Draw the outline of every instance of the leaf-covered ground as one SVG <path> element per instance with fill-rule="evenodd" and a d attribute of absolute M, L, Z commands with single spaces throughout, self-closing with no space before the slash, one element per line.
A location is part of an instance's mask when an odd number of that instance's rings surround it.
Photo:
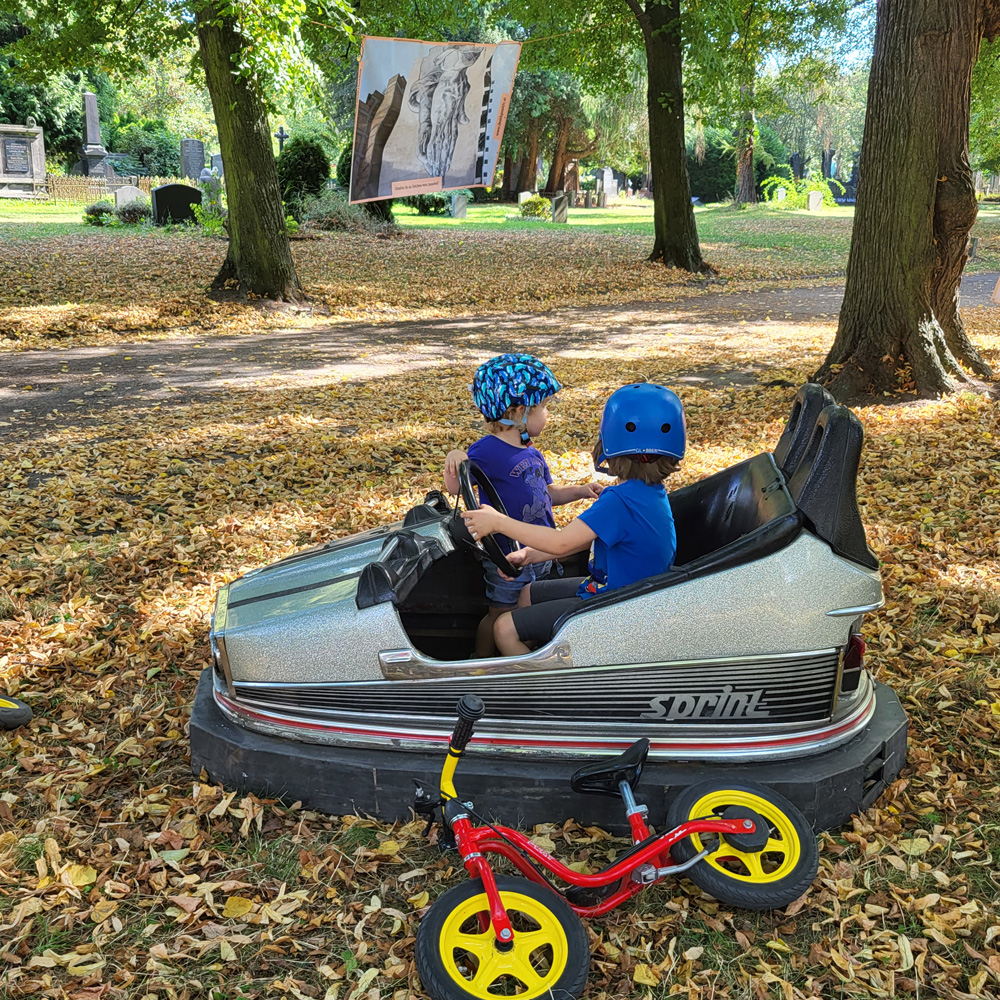
<path fill-rule="evenodd" d="M 404 237 L 384 241 L 349 234 L 324 234 L 292 244 L 299 274 L 311 297 L 311 314 L 268 313 L 243 304 L 211 302 L 203 295 L 225 255 L 225 244 L 183 229 L 91 228 L 79 223 L 81 207 L 56 205 L 0 206 L 0 350 L 110 343 L 181 336 L 198 337 L 354 321 L 374 323 L 509 311 L 540 311 L 563 306 L 670 300 L 697 294 L 706 286 L 686 272 L 667 270 L 644 260 L 651 246 L 652 216 L 649 204 L 634 203 L 609 211 L 572 209 L 568 226 L 505 221 L 511 206 L 472 206 L 468 221 L 423 218 L 401 211 Z M 853 214 L 844 208 L 818 214 L 711 207 L 697 212 L 704 256 L 719 269 L 722 287 L 738 296 L 766 284 L 814 283 L 843 277 Z M 975 230 L 981 233 L 978 268 L 1000 270 L 1000 215 L 985 209 Z"/>
<path fill-rule="evenodd" d="M 189 774 L 186 723 L 197 677 L 207 661 L 207 619 L 215 589 L 233 576 L 308 544 L 389 521 L 437 485 L 444 452 L 475 437 L 478 425 L 467 394 L 471 362 L 295 390 L 276 384 L 170 408 L 107 407 L 36 425 L 7 428 L 0 463 L 0 679 L 37 710 L 31 727 L 0 737 L 0 956 L 3 997 L 173 1000 L 304 997 L 350 1000 L 422 997 L 412 964 L 413 934 L 429 901 L 463 877 L 451 857 L 420 840 L 420 824 L 386 826 L 361 818 L 332 819 L 285 803 L 232 795 Z M 869 663 L 900 695 L 911 721 L 909 763 L 900 781 L 863 817 L 822 837 L 821 873 L 808 894 L 784 913 L 753 915 L 721 907 L 685 881 L 655 888 L 621 911 L 589 923 L 593 960 L 588 997 L 794 997 L 1000 996 L 1000 785 L 996 750 L 1000 721 L 1000 422 L 995 402 L 958 394 L 938 402 L 861 409 L 868 437 L 858 492 L 871 543 L 882 559 L 887 607 L 868 619 Z M 692 481 L 775 445 L 794 390 L 814 370 L 833 334 L 832 318 L 812 323 L 760 322 L 687 337 L 642 330 L 630 341 L 554 347 L 548 357 L 567 387 L 541 440 L 557 481 L 589 481 L 589 452 L 602 401 L 611 389 L 639 375 L 677 385 L 687 406 L 690 448 L 679 482 Z M 555 815 L 536 832 L 567 858 L 596 866 L 623 844 Z M 1000 326 L 987 309 L 969 313 L 970 334 L 992 364 L 1000 365 Z M 115 272 L 121 264 L 103 256 L 90 267 Z M 488 333 L 470 352 L 493 353 Z M 745 372 L 730 385 L 718 372 Z"/>

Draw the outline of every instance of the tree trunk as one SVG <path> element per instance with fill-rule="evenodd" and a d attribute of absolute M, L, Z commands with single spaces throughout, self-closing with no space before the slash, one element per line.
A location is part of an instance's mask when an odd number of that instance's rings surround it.
<path fill-rule="evenodd" d="M 537 161 L 539 141 L 539 135 L 537 127 L 532 123 L 528 136 L 528 147 L 522 160 L 518 178 L 517 191 L 534 191 L 537 179 Z"/>
<path fill-rule="evenodd" d="M 756 125 L 754 110 L 749 110 L 743 115 L 737 149 L 737 166 L 736 203 L 740 205 L 754 205 L 758 203 L 754 165 L 754 148 Z"/>
<path fill-rule="evenodd" d="M 514 159 L 508 151 L 504 156 L 503 175 L 501 194 L 503 200 L 511 200 L 512 196 L 512 186 L 515 182 L 514 171 Z"/>
<path fill-rule="evenodd" d="M 702 259 L 692 203 L 686 163 L 682 74 L 682 41 L 680 33 L 679 0 L 648 0 L 644 10 L 637 0 L 626 0 L 643 29 L 647 59 L 647 99 L 651 161 L 651 176 L 654 200 L 654 245 L 648 260 L 698 273 L 712 270 Z"/>
<path fill-rule="evenodd" d="M 958 311 L 958 286 L 968 254 L 968 233 L 978 214 L 968 155 L 971 74 L 983 37 L 994 38 L 1000 29 L 1000 0 L 909 0 L 905 3 L 879 3 L 863 143 L 863 156 L 844 300 L 835 342 L 816 376 L 840 399 L 910 390 L 922 395 L 939 395 L 971 381 L 960 361 L 981 377 L 993 374 L 967 338 Z"/>
<path fill-rule="evenodd" d="M 302 291 L 295 269 L 285 225 L 281 192 L 277 177 L 267 114 L 255 80 L 235 72 L 242 59 L 244 41 L 233 18 L 223 17 L 213 3 L 207 3 L 197 9 L 197 25 L 201 57 L 214 110 L 221 151 L 224 160 L 230 236 L 227 257 L 212 287 L 220 288 L 235 278 L 241 293 L 287 301 L 301 301 Z"/>
<path fill-rule="evenodd" d="M 553 192 L 563 189 L 563 181 L 567 160 L 566 153 L 569 135 L 573 120 L 565 118 L 558 118 L 556 124 L 556 140 L 554 148 L 552 161 L 546 185 L 546 191 Z"/>

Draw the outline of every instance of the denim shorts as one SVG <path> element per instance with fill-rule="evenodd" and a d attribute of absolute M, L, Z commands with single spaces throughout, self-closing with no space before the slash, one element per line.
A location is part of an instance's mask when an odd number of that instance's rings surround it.
<path fill-rule="evenodd" d="M 527 585 L 535 581 L 547 578 L 555 564 L 548 562 L 525 565 L 517 577 L 509 581 L 500 575 L 498 568 L 492 561 L 484 557 L 482 561 L 486 585 L 486 594 L 488 602 L 491 607 L 511 608 L 516 606 L 520 592 Z"/>

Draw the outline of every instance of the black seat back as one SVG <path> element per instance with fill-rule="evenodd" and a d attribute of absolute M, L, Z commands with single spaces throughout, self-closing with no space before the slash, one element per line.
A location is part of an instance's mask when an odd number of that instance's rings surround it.
<path fill-rule="evenodd" d="M 691 485 L 670 493 L 669 498 L 675 522 L 677 541 L 677 548 L 674 565 L 681 568 L 710 552 L 720 549 L 732 542 L 785 515 L 794 513 L 794 505 L 771 455 L 764 453 Z"/>
<path fill-rule="evenodd" d="M 824 408 L 835 403 L 834 397 L 822 386 L 814 383 L 806 383 L 797 392 L 794 398 L 792 410 L 782 434 L 773 452 L 775 462 L 787 479 L 791 478 L 812 436 L 812 432 L 817 419 Z"/>
<path fill-rule="evenodd" d="M 863 427 L 858 417 L 846 407 L 834 404 L 824 408 L 817 418 L 811 437 L 789 483 L 789 493 L 814 533 L 827 542 L 837 554 L 873 569 L 878 569 L 878 560 L 868 546 L 856 499 L 856 481 L 863 441 Z"/>

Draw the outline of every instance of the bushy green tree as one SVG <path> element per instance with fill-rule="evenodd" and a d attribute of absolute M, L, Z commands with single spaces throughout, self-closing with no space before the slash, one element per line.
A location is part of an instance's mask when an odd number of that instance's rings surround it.
<path fill-rule="evenodd" d="M 296 219 L 300 219 L 303 200 L 308 197 L 318 195 L 328 180 L 330 173 L 330 162 L 321 144 L 314 139 L 295 137 L 285 147 L 277 159 L 277 173 L 285 203 Z"/>

